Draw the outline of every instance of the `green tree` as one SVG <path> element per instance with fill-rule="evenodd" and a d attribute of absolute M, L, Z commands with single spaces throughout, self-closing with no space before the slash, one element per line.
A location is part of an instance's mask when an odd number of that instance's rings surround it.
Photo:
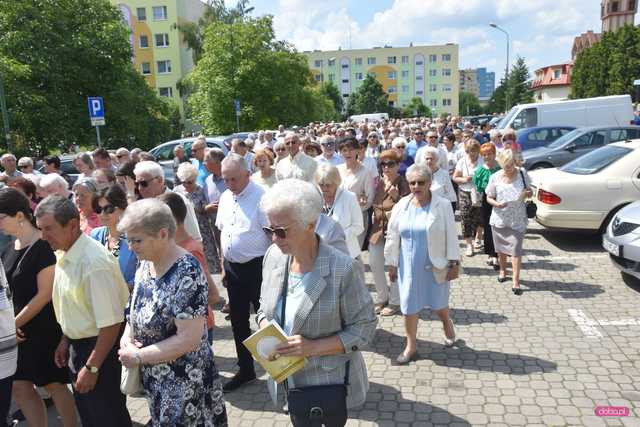
<path fill-rule="evenodd" d="M 129 30 L 125 27 L 118 9 L 105 0 L 17 1 L 0 0 L 0 66 L 4 77 L 13 141 L 18 154 L 43 155 L 53 148 L 74 143 L 81 145 L 94 144 L 96 131 L 90 126 L 87 108 L 87 96 L 103 96 L 105 103 L 106 126 L 100 129 L 106 146 L 133 145 L 148 148 L 164 140 L 169 133 L 168 107 L 146 83 L 143 77 L 134 69 L 131 61 L 132 51 L 129 41 Z"/>
<path fill-rule="evenodd" d="M 359 88 L 350 95 L 347 109 L 348 115 L 374 113 L 388 112 L 390 111 L 389 106 L 388 95 L 384 90 L 381 84 L 371 75 L 367 75 Z"/>
<path fill-rule="evenodd" d="M 461 91 L 459 94 L 459 110 L 460 114 L 465 115 L 477 115 L 482 113 L 482 108 L 479 100 L 477 96 L 469 92 Z"/>
<path fill-rule="evenodd" d="M 530 103 L 534 101 L 532 90 L 531 92 L 529 81 L 530 75 L 524 58 L 518 56 L 515 63 L 511 68 L 507 85 L 507 89 L 509 104 L 509 109 L 515 105 L 526 103 Z"/>
<path fill-rule="evenodd" d="M 328 99 L 316 90 L 305 56 L 296 52 L 288 43 L 276 40 L 270 15 L 254 19 L 236 20 L 230 23 L 215 21 L 206 29 L 203 55 L 187 79 L 193 90 L 188 99 L 193 119 L 204 127 L 205 131 L 211 133 L 230 133 L 236 126 L 234 99 L 239 99 L 241 104 L 241 127 L 245 129 L 269 128 L 282 124 L 304 123 L 322 119 Z"/>
<path fill-rule="evenodd" d="M 337 86 L 333 82 L 329 81 L 321 85 L 321 89 L 320 92 L 325 96 L 331 100 L 334 106 L 334 110 L 338 116 L 341 116 L 344 106 L 343 98 Z"/>
<path fill-rule="evenodd" d="M 506 90 L 505 81 L 504 77 L 503 77 L 488 102 L 485 108 L 485 112 L 489 114 L 503 112 L 505 108 L 505 98 Z"/>
<path fill-rule="evenodd" d="M 407 105 L 403 108 L 402 113 L 405 117 L 413 117 L 417 116 L 424 117 L 431 117 L 431 110 L 425 105 L 420 97 L 413 97 Z"/>

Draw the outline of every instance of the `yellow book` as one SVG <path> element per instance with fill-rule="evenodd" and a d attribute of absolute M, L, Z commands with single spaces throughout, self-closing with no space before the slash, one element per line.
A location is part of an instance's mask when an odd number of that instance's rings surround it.
<path fill-rule="evenodd" d="M 253 357 L 267 372 L 277 383 L 280 383 L 296 372 L 303 368 L 306 363 L 306 358 L 299 356 L 278 356 L 275 350 L 278 345 L 287 341 L 287 336 L 280 326 L 273 319 L 268 326 L 256 332 L 242 342 L 251 353 Z"/>

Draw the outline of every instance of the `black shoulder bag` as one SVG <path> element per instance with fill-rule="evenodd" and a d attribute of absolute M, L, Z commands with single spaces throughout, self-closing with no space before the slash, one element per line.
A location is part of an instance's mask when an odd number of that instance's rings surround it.
<path fill-rule="evenodd" d="M 537 210 L 537 206 L 536 205 L 533 201 L 529 200 L 527 200 L 526 202 L 525 200 L 526 213 L 527 217 L 531 219 L 536 217 Z M 523 182 L 523 187 L 526 189 L 524 190 L 528 189 L 524 175 L 521 168 L 519 171 L 521 178 Z"/>
<path fill-rule="evenodd" d="M 347 420 L 347 408 L 346 401 L 350 362 L 347 360 L 344 384 L 309 386 L 289 389 L 287 379 L 283 384 L 287 393 L 288 409 L 295 427 L 313 426 L 340 427 L 345 425 Z M 281 309 L 280 323 L 283 329 L 285 324 L 286 302 L 288 289 L 289 269 L 290 258 L 287 258 L 287 264 L 285 270 Z"/>

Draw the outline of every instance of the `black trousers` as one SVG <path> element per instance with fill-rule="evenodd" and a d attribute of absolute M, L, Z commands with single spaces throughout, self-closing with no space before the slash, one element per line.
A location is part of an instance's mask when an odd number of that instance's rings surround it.
<path fill-rule="evenodd" d="M 121 371 L 122 367 L 117 357 L 117 343 L 106 357 L 100 369 L 97 382 L 94 389 L 87 393 L 78 393 L 74 388 L 74 397 L 83 427 L 132 427 L 132 422 L 126 406 L 126 396 L 121 393 L 120 388 Z M 97 337 L 76 340 L 70 340 L 70 357 L 69 364 L 73 382 L 77 381 L 77 374 L 86 363 L 97 342 Z"/>
<path fill-rule="evenodd" d="M 250 322 L 250 304 L 253 304 L 255 310 L 259 310 L 260 291 L 262 280 L 262 265 L 263 257 L 257 257 L 245 263 L 234 263 L 224 260 L 225 275 L 229 300 L 231 325 L 234 337 L 240 372 L 247 374 L 255 373 L 253 358 L 242 342 L 251 335 Z"/>
<path fill-rule="evenodd" d="M 491 257 L 497 257 L 497 254 L 495 250 L 494 245 L 491 227 L 489 223 L 493 207 L 487 202 L 486 194 L 483 193 L 482 202 L 482 206 L 484 234 L 484 253 Z"/>
<path fill-rule="evenodd" d="M 4 427 L 7 419 L 11 403 L 12 391 L 12 382 L 13 376 L 9 376 L 0 380 L 0 425 Z"/>

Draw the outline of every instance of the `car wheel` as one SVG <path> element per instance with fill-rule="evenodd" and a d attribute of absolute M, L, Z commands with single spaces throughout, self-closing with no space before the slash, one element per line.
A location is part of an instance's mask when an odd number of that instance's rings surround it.
<path fill-rule="evenodd" d="M 640 291 L 640 279 L 637 278 L 627 273 L 621 271 L 621 275 L 624 283 L 629 286 L 638 291 Z"/>
<path fill-rule="evenodd" d="M 625 204 L 626 205 L 622 205 L 615 208 L 611 211 L 609 213 L 605 218 L 600 227 L 598 230 L 598 234 L 604 234 L 606 231 L 607 227 L 612 220 L 616 213 L 625 206 L 627 205 Z"/>
<path fill-rule="evenodd" d="M 535 170 L 548 168 L 552 168 L 554 166 L 548 163 L 537 163 L 533 165 L 529 170 Z"/>

